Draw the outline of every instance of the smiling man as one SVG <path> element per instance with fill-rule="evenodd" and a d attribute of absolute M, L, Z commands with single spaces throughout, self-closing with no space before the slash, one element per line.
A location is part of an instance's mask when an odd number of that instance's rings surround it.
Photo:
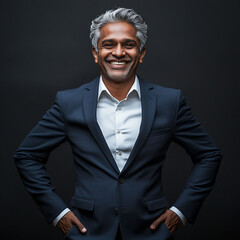
<path fill-rule="evenodd" d="M 144 47 L 140 52 L 140 42 L 136 35 L 137 32 L 133 25 L 126 22 L 116 22 L 114 23 L 109 23 L 100 29 L 100 37 L 98 41 L 97 48 L 93 47 L 93 54 L 95 61 L 99 66 L 105 84 L 110 84 L 114 83 L 118 86 L 122 86 L 127 85 L 131 87 L 135 79 L 136 71 L 138 64 L 142 63 L 146 50 Z M 126 98 L 126 92 L 125 95 Z"/>
<path fill-rule="evenodd" d="M 112 240 L 116 239 L 131 240 L 165 240 L 173 238 L 173 234 L 180 224 L 194 221 L 202 203 L 213 187 L 221 158 L 219 150 L 200 124 L 196 121 L 179 90 L 166 88 L 147 82 L 136 75 L 138 64 L 143 62 L 146 51 L 145 44 L 147 36 L 147 26 L 136 12 L 130 9 L 120 8 L 106 12 L 92 21 L 90 37 L 92 42 L 92 51 L 94 58 L 100 69 L 100 76 L 94 80 L 76 89 L 58 92 L 54 106 L 46 113 L 38 124 L 28 135 L 15 153 L 15 160 L 24 184 L 39 206 L 49 223 L 56 225 L 62 230 L 65 239 L 71 240 L 86 239 Z M 183 147 L 191 157 L 193 162 L 193 168 L 185 187 L 173 206 L 169 206 L 162 190 L 161 181 L 162 167 L 170 141 L 175 141 Z M 72 211 L 67 206 L 55 192 L 45 169 L 45 164 L 51 151 L 64 141 L 68 141 L 72 147 L 74 157 L 76 176 L 75 192 L 70 204 Z"/>

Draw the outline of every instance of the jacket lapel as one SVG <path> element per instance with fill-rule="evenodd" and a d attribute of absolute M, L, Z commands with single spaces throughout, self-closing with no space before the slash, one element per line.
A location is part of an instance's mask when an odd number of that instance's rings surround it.
<path fill-rule="evenodd" d="M 142 121 L 141 123 L 139 135 L 127 162 L 124 167 L 121 173 L 121 174 L 130 166 L 133 161 L 137 156 L 138 153 L 146 140 L 151 129 L 155 114 L 156 108 L 156 95 L 155 95 L 150 91 L 153 90 L 153 85 L 147 82 L 140 78 L 139 77 L 140 83 L 141 96 L 142 114 Z"/>
<path fill-rule="evenodd" d="M 90 83 L 85 87 L 85 92 L 83 98 L 83 107 L 85 119 L 91 133 L 102 151 L 114 169 L 118 174 L 120 173 L 115 161 L 109 148 L 106 142 L 99 126 L 96 119 L 97 98 L 98 95 L 99 77 L 98 77 Z"/>

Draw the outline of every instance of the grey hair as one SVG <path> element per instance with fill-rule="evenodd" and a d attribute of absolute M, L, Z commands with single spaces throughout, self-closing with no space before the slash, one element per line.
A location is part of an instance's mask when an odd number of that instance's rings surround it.
<path fill-rule="evenodd" d="M 91 25 L 90 28 L 90 37 L 92 45 L 95 49 L 97 52 L 97 44 L 100 37 L 100 29 L 105 25 L 108 23 L 119 22 L 126 22 L 132 24 L 135 28 L 137 32 L 137 34 L 136 35 L 140 42 L 140 51 L 141 51 L 145 44 L 147 39 L 147 26 L 140 15 L 136 13 L 133 9 L 119 8 L 115 9 L 109 10 L 103 14 L 93 20 Z"/>

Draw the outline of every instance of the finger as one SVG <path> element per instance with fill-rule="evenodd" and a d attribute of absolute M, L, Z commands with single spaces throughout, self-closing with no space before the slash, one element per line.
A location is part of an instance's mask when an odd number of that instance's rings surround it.
<path fill-rule="evenodd" d="M 163 214 L 151 224 L 150 227 L 151 230 L 155 230 L 160 224 L 161 223 L 165 220 L 166 216 L 165 218 L 165 214 Z"/>
<path fill-rule="evenodd" d="M 59 220 L 59 222 L 57 224 L 60 229 L 64 235 L 69 231 L 73 224 L 72 223 L 72 219 L 74 215 L 71 211 L 67 213 Z"/>
<path fill-rule="evenodd" d="M 167 228 L 173 233 L 177 230 L 178 227 L 182 222 L 178 215 L 174 212 L 170 210 L 167 210 L 166 217 L 165 221 L 164 222 Z"/>
<path fill-rule="evenodd" d="M 75 224 L 78 228 L 80 232 L 84 234 L 85 232 L 86 234 L 87 230 L 85 226 L 81 223 L 77 217 L 76 216 L 73 220 L 73 224 Z"/>

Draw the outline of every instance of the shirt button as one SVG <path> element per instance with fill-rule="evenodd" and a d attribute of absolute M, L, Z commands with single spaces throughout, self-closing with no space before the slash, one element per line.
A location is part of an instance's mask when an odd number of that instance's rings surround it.
<path fill-rule="evenodd" d="M 118 130 L 117 133 L 120 134 L 121 132 L 121 130 Z"/>
<path fill-rule="evenodd" d="M 118 215 L 118 209 L 116 207 L 114 210 L 114 214 L 117 215 Z"/>
<path fill-rule="evenodd" d="M 122 107 L 118 107 L 118 110 L 121 111 L 122 109 Z"/>
<path fill-rule="evenodd" d="M 118 154 L 119 155 L 121 156 L 122 155 L 122 151 L 119 151 Z"/>
<path fill-rule="evenodd" d="M 119 178 L 119 181 L 122 185 L 124 182 L 124 178 Z"/>

